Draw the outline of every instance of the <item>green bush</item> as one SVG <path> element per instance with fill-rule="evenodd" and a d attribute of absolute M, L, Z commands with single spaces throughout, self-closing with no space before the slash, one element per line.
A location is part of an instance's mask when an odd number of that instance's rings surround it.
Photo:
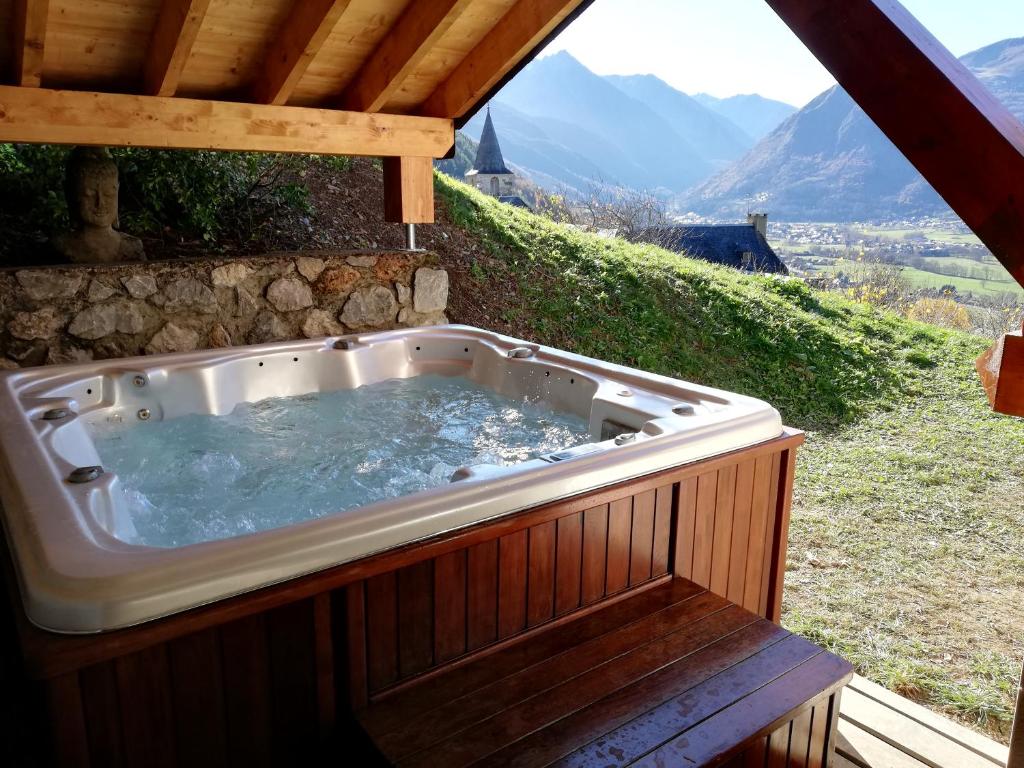
<path fill-rule="evenodd" d="M 309 212 L 308 192 L 300 176 L 310 159 L 300 156 L 202 151 L 178 151 L 123 148 L 111 150 L 120 170 L 120 228 L 135 235 L 161 235 L 169 232 L 182 237 L 213 243 L 226 237 L 246 244 L 263 236 L 273 217 L 279 213 L 298 214 Z M 0 145 L 0 210 L 21 229 L 46 234 L 67 226 L 68 219 L 63 190 L 63 170 L 70 148 L 57 146 Z"/>

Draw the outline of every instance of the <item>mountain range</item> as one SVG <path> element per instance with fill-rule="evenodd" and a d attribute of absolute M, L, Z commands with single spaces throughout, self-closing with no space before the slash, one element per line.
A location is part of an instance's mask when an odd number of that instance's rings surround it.
<path fill-rule="evenodd" d="M 770 133 L 744 157 L 678 199 L 681 208 L 719 219 L 734 219 L 755 207 L 783 220 L 822 221 L 846 221 L 941 216 L 951 213 L 941 198 L 843 89 L 837 86 L 825 92 Z M 1005 40 L 964 56 L 962 60 L 1016 116 L 1024 120 L 1024 38 Z"/>
<path fill-rule="evenodd" d="M 590 71 L 568 53 L 562 52 L 533 62 L 509 82 L 491 103 L 492 114 L 506 159 L 523 169 L 537 183 L 550 189 L 585 190 L 596 184 L 651 190 L 667 197 L 678 195 L 731 164 L 751 149 L 773 120 L 783 120 L 793 107 L 759 97 L 747 97 L 704 103 L 675 89 L 652 75 L 602 77 Z M 478 141 L 485 116 L 479 112 L 463 129 L 467 136 Z"/>

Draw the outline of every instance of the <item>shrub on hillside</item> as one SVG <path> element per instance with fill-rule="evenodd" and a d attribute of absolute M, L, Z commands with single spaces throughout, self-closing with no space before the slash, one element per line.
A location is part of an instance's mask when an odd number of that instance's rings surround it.
<path fill-rule="evenodd" d="M 916 300 L 907 308 L 906 315 L 909 319 L 958 330 L 970 330 L 972 326 L 972 317 L 965 307 L 949 297 L 925 297 Z"/>
<path fill-rule="evenodd" d="M 176 151 L 123 148 L 111 150 L 120 170 L 120 198 L 121 228 L 135 235 L 158 235 L 169 231 L 185 238 L 214 242 L 226 236 L 245 243 L 259 238 L 273 217 L 280 213 L 305 213 L 308 209 L 307 192 L 300 175 L 309 158 L 298 156 L 202 151 Z M 6 226 L 41 237 L 67 226 L 67 213 L 63 190 L 63 173 L 70 147 L 39 145 L 0 145 L 0 206 Z"/>

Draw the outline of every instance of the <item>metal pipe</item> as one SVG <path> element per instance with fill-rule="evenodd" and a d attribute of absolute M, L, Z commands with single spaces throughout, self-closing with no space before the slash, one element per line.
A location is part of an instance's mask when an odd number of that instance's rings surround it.
<path fill-rule="evenodd" d="M 1015 715 L 1011 733 L 1008 759 L 1007 764 L 1008 768 L 1024 768 L 1024 671 L 1022 671 L 1021 684 L 1018 688 Z"/>
<path fill-rule="evenodd" d="M 415 224 L 413 223 L 406 223 L 406 246 L 407 250 L 413 251 L 417 250 Z"/>

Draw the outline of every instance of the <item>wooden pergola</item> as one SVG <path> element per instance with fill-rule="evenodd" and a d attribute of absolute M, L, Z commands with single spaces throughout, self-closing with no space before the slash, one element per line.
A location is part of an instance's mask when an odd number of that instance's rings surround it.
<path fill-rule="evenodd" d="M 360 155 L 385 157 L 386 220 L 407 223 L 433 222 L 432 160 L 453 151 L 455 128 L 586 4 L 581 0 L 171 0 L 0 0 L 0 48 L 0 116 L 0 141 L 12 142 Z"/>
<path fill-rule="evenodd" d="M 385 219 L 408 224 L 433 221 L 432 160 L 453 151 L 455 130 L 592 0 L 0 0 L 0 142 L 48 143 L 381 156 L 385 159 Z M 1020 283 L 1024 284 L 1024 128 L 977 79 L 895 0 L 766 0 Z M 982 364 L 990 394 L 1002 409 L 1024 413 L 1023 346 L 1014 342 Z"/>

